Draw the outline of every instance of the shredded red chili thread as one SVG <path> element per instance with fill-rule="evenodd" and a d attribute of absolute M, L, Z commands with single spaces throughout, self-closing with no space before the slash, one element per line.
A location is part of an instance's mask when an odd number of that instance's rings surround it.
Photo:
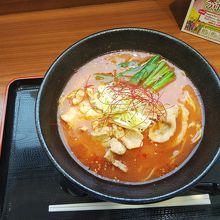
<path fill-rule="evenodd" d="M 141 107 L 143 107 L 143 111 L 147 110 L 149 112 L 149 116 L 151 114 L 158 117 L 159 116 L 158 120 L 162 117 L 166 116 L 166 110 L 163 104 L 159 101 L 160 97 L 159 93 L 154 92 L 150 89 L 146 89 L 142 87 L 137 85 L 129 84 L 125 81 L 117 80 L 118 81 L 114 81 L 114 83 L 107 85 L 106 88 L 111 90 L 115 95 L 117 102 L 121 103 L 122 100 L 126 100 L 126 99 L 131 101 L 130 106 L 129 104 L 128 109 L 131 109 L 135 111 Z M 118 104 L 113 101 L 114 102 L 110 104 Z M 118 97 L 122 98 L 119 101 Z M 133 109 L 131 107 L 132 105 Z"/>
<path fill-rule="evenodd" d="M 87 80 L 84 87 L 85 89 L 88 88 L 95 86 L 92 84 L 88 84 L 89 82 L 89 78 L 90 80 L 91 75 L 90 75 Z"/>
<path fill-rule="evenodd" d="M 115 79 L 110 83 L 106 83 L 104 90 L 100 93 L 98 98 L 101 103 L 106 105 L 107 107 L 105 111 L 101 120 L 103 124 L 107 124 L 116 114 L 121 114 L 132 111 L 134 112 L 131 119 L 136 115 L 138 111 L 146 116 L 141 123 L 144 123 L 147 119 L 152 118 L 156 121 L 159 121 L 161 118 L 166 117 L 166 109 L 163 104 L 160 100 L 160 94 L 148 88 L 144 88 L 139 85 L 130 84 L 126 81 Z M 101 98 L 105 92 L 107 94 L 112 93 L 112 99 L 110 103 L 106 103 L 101 100 Z M 115 112 L 114 110 L 119 107 L 121 112 Z M 86 83 L 85 88 L 88 88 L 88 84 L 89 78 Z M 97 109 L 94 105 L 94 109 Z"/>

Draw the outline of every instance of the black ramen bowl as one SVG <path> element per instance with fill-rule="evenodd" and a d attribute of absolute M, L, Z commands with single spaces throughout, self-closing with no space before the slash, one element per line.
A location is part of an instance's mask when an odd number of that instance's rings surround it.
<path fill-rule="evenodd" d="M 55 166 L 72 184 L 97 197 L 106 200 L 122 203 L 136 204 L 157 202 L 163 200 L 173 197 L 193 187 L 210 169 L 219 156 L 220 150 L 220 82 L 216 73 L 207 60 L 203 57 L 195 50 L 185 43 L 169 35 L 157 31 L 137 28 L 124 28 L 104 31 L 87 37 L 76 43 L 62 53 L 49 69 L 40 88 L 36 104 L 36 122 L 39 138 L 49 157 Z M 70 156 L 64 145 L 59 134 L 57 120 L 58 100 L 66 84 L 76 70 L 94 58 L 106 53 L 121 50 L 131 50 L 151 52 L 162 55 L 169 60 L 185 71 L 199 91 L 204 105 L 204 134 L 195 153 L 191 157 L 183 166 L 171 175 L 152 182 L 136 184 L 124 184 L 119 182 L 109 181 L 94 175 L 89 172 Z"/>

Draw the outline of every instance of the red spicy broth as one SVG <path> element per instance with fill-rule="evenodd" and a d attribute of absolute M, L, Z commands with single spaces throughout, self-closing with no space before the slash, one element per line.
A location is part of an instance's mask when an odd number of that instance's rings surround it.
<path fill-rule="evenodd" d="M 182 70 L 163 58 L 161 58 L 175 73 L 176 79 L 170 83 L 159 91 L 160 102 L 168 109 L 178 105 L 178 112 L 175 121 L 175 133 L 166 141 L 161 143 L 152 140 L 149 136 L 150 129 L 153 133 L 152 126 L 158 129 L 155 122 L 142 132 L 143 138 L 141 146 L 133 149 L 126 148 L 126 152 L 123 154 L 114 153 L 114 160 L 119 161 L 126 166 L 126 173 L 104 157 L 107 149 L 99 139 L 91 135 L 94 129 L 92 123 L 96 120 L 85 118 L 82 112 L 72 121 L 74 121 L 72 126 L 60 117 L 67 112 L 72 106 L 76 111 L 80 112 L 78 105 L 73 105 L 70 100 L 66 100 L 59 104 L 58 112 L 57 116 L 58 120 L 59 131 L 63 141 L 78 161 L 91 171 L 101 176 L 118 181 L 131 182 L 142 182 L 152 180 L 163 176 L 176 169 L 185 161 L 196 146 L 202 135 L 203 128 L 202 125 L 202 106 L 196 89 L 190 80 Z M 81 88 L 85 89 L 91 86 L 97 89 L 100 84 L 111 82 L 111 75 L 115 76 L 124 70 L 119 64 L 129 62 L 139 63 L 143 63 L 150 59 L 153 55 L 148 53 L 133 51 L 120 51 L 103 55 L 92 60 L 80 68 L 72 77 L 67 84 L 62 93 L 61 97 L 65 97 L 73 91 Z M 96 73 L 106 74 L 106 77 L 93 77 Z M 118 142 L 124 144 L 119 137 Z M 182 131 L 185 129 L 185 133 Z"/>

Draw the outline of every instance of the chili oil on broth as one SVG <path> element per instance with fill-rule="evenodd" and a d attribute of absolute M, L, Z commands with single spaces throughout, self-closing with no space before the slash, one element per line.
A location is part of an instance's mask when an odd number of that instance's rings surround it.
<path fill-rule="evenodd" d="M 126 151 L 124 155 L 120 155 L 114 154 L 114 158 L 127 166 L 127 172 L 123 172 L 103 157 L 106 153 L 106 149 L 100 142 L 90 135 L 93 130 L 91 122 L 83 118 L 78 119 L 71 128 L 59 117 L 71 107 L 70 102 L 66 102 L 58 108 L 58 126 L 61 137 L 67 148 L 72 152 L 72 156 L 92 172 L 99 176 L 113 180 L 127 182 L 143 182 L 159 178 L 177 169 L 189 156 L 196 146 L 202 135 L 202 106 L 199 97 L 198 92 L 184 72 L 170 62 L 166 60 L 167 64 L 174 69 L 177 78 L 167 86 L 159 91 L 161 103 L 169 103 L 169 106 L 182 105 L 189 111 L 187 126 L 188 128 L 181 143 L 176 144 L 176 140 L 181 131 L 184 126 L 180 108 L 176 121 L 176 130 L 173 136 L 167 141 L 163 143 L 157 143 L 150 140 L 148 133 L 148 129 L 145 130 L 144 135 L 143 146 Z M 72 77 L 67 84 L 62 93 L 61 97 L 68 95 L 71 91 L 82 88 L 86 85 L 93 85 L 96 87 L 100 84 L 100 80 L 96 80 L 92 76 L 96 73 L 113 73 L 115 75 L 123 70 L 120 68 L 115 68 L 117 64 L 122 62 L 131 61 L 143 62 L 147 61 L 152 54 L 142 52 L 130 51 L 120 51 L 103 55 L 92 60 L 80 68 Z M 79 129 L 83 127 L 88 127 L 87 132 Z"/>

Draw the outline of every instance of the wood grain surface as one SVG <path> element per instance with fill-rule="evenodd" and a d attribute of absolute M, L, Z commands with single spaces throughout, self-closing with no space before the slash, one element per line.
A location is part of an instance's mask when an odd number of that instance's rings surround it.
<path fill-rule="evenodd" d="M 1 0 L 0 3 L 0 15 L 4 14 L 15 13 L 16 13 L 45 10 L 52 9 L 67 8 L 81 6 L 98 4 L 109 3 L 120 2 L 127 1 L 129 0 Z"/>
<path fill-rule="evenodd" d="M 43 76 L 55 58 L 66 48 L 78 40 L 90 34 L 106 29 L 118 27 L 139 27 L 155 29 L 168 33 L 184 41 L 189 44 L 201 53 L 216 69 L 220 74 L 220 45 L 213 43 L 191 35 L 181 32 L 179 26 L 184 16 L 186 10 L 188 6 L 189 0 L 143 0 L 141 1 L 133 1 L 76 7 L 31 12 L 15 13 L 0 16 L 0 113 L 2 109 L 4 93 L 6 86 L 11 80 L 18 77 L 39 76 Z"/>

